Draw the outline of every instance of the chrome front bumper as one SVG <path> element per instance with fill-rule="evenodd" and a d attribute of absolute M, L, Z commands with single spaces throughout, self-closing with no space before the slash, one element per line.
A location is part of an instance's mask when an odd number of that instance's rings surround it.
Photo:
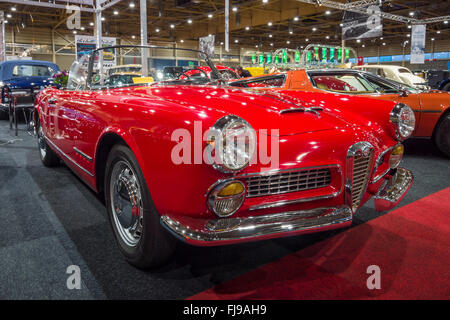
<path fill-rule="evenodd" d="M 229 218 L 210 220 L 204 220 L 199 224 L 195 219 L 191 219 L 191 223 L 187 220 L 182 223 L 174 220 L 166 216 L 161 216 L 161 222 L 164 227 L 177 237 L 190 244 L 203 246 L 220 245 L 288 236 L 305 233 L 322 231 L 349 226 L 352 221 L 352 210 L 347 206 L 332 208 L 320 208 L 312 210 L 286 212 L 262 216 L 256 216 L 241 218 Z"/>
<path fill-rule="evenodd" d="M 395 174 L 389 179 L 387 179 L 381 187 L 380 190 L 374 198 L 375 206 L 376 211 L 386 211 L 390 210 L 396 206 L 403 198 L 406 194 L 410 188 L 414 180 L 412 172 L 406 169 L 402 168 L 398 168 Z"/>

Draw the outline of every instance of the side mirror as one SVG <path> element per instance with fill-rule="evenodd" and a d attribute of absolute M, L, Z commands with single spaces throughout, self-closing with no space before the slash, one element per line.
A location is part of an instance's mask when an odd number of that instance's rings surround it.
<path fill-rule="evenodd" d="M 409 94 L 408 93 L 406 90 L 403 89 L 399 91 L 399 96 L 402 97 L 408 97 Z"/>

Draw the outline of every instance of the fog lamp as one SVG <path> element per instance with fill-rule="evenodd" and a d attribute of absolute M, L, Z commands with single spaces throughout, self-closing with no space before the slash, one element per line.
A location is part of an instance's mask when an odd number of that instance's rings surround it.
<path fill-rule="evenodd" d="M 221 182 L 210 191 L 207 202 L 209 209 L 214 212 L 217 216 L 222 217 L 228 217 L 235 213 L 241 206 L 244 200 L 245 196 L 245 188 L 242 182 L 236 180 L 231 181 Z"/>
<path fill-rule="evenodd" d="M 400 144 L 400 145 L 397 146 L 392 150 L 389 161 L 390 168 L 392 168 L 393 169 L 398 167 L 403 157 L 404 151 L 404 146 Z"/>

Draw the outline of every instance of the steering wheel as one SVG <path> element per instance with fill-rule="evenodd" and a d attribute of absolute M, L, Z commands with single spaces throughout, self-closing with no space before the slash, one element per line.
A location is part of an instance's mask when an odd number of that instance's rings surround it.
<path fill-rule="evenodd" d="M 189 75 L 185 73 L 188 72 L 192 71 L 197 70 L 204 74 L 206 78 L 209 78 L 207 73 L 203 70 L 199 68 L 192 68 L 194 69 L 187 70 L 180 74 L 178 78 L 179 79 L 181 79 L 181 76 L 185 76 L 188 80 L 189 79 L 194 75 Z"/>

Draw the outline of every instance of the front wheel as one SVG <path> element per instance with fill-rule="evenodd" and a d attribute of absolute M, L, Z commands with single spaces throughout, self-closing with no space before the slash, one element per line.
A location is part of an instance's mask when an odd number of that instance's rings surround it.
<path fill-rule="evenodd" d="M 106 203 L 109 219 L 119 248 L 129 263 L 139 268 L 145 269 L 162 265 L 172 256 L 175 248 L 176 240 L 161 227 L 159 215 L 154 205 L 141 170 L 133 153 L 129 148 L 123 145 L 116 145 L 109 154 L 106 166 L 105 179 L 105 189 Z"/>
<path fill-rule="evenodd" d="M 441 119 L 436 127 L 434 138 L 436 145 L 440 151 L 444 153 L 447 157 L 450 157 L 450 114 L 447 114 Z"/>
<path fill-rule="evenodd" d="M 42 127 L 38 121 L 37 124 L 37 136 L 38 146 L 40 158 L 45 167 L 53 167 L 58 165 L 59 163 L 59 159 L 55 152 L 49 147 L 45 139 L 45 135 L 44 135 Z"/>

